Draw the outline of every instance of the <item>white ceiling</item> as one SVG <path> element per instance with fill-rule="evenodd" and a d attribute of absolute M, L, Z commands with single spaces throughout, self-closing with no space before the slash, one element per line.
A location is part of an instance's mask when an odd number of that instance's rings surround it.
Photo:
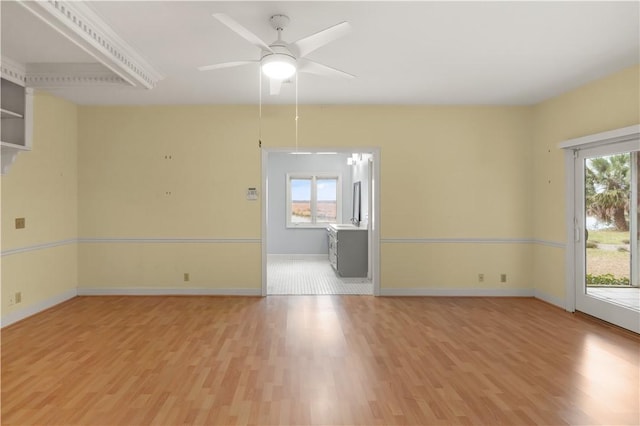
<path fill-rule="evenodd" d="M 309 104 L 475 104 L 524 105 L 533 104 L 640 62 L 640 2 L 322 2 L 92 1 L 87 3 L 108 25 L 164 77 L 155 88 L 149 90 L 130 87 L 80 87 L 51 90 L 77 104 L 254 104 L 258 102 L 258 70 L 252 66 L 204 72 L 196 71 L 198 66 L 221 62 L 259 59 L 259 50 L 213 18 L 212 13 L 226 13 L 269 43 L 277 37 L 267 18 L 276 13 L 289 15 L 291 22 L 283 34 L 284 40 L 291 42 L 345 20 L 354 27 L 351 34 L 311 53 L 308 58 L 358 76 L 351 81 L 304 74 L 299 76 L 299 102 Z M 24 64 L 43 62 L 90 62 L 95 60 L 20 6 L 10 1 L 2 1 L 2 55 Z M 295 101 L 293 84 L 284 85 L 280 95 L 271 97 L 265 80 L 263 103 L 290 103 Z"/>

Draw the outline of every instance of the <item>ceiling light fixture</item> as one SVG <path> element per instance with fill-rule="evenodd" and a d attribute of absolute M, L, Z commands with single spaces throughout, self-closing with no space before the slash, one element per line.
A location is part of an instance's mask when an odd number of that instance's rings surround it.
<path fill-rule="evenodd" d="M 282 40 L 282 32 L 289 22 L 289 18 L 285 15 L 273 15 L 270 19 L 271 25 L 278 32 L 277 40 L 272 43 L 267 51 L 264 50 L 261 58 L 261 68 L 263 73 L 269 78 L 279 80 L 285 80 L 293 76 L 296 72 L 297 66 L 296 59 L 289 49 L 287 43 Z"/>
<path fill-rule="evenodd" d="M 296 71 L 296 60 L 293 56 L 283 53 L 268 53 L 261 59 L 261 67 L 262 71 L 267 77 L 280 80 L 285 80 L 293 76 Z"/>

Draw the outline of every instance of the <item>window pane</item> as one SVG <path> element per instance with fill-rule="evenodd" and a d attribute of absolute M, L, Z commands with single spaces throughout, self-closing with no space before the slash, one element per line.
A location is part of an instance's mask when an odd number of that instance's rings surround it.
<path fill-rule="evenodd" d="M 585 177 L 586 255 L 586 277 L 587 293 L 591 295 L 593 288 L 613 288 L 628 287 L 630 283 L 630 269 L 631 263 L 629 210 L 631 195 L 630 187 L 631 155 L 628 153 L 585 159 Z"/>
<path fill-rule="evenodd" d="M 291 223 L 311 223 L 311 179 L 291 179 Z"/>
<path fill-rule="evenodd" d="M 337 220 L 337 179 L 333 178 L 329 178 L 325 179 L 317 179 L 317 223 L 335 223 Z"/>

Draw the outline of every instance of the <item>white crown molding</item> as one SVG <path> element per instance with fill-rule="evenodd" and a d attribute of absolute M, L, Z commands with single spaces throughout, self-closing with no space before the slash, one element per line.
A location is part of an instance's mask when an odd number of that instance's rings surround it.
<path fill-rule="evenodd" d="M 0 57 L 0 74 L 2 78 L 22 86 L 26 86 L 26 71 L 24 66 L 4 56 Z"/>
<path fill-rule="evenodd" d="M 29 87 L 40 88 L 44 89 L 85 86 L 128 86 L 129 84 L 123 79 L 102 65 L 95 63 L 40 63 L 36 64 L 27 64 L 26 82 Z"/>
<path fill-rule="evenodd" d="M 46 1 L 18 1 L 21 5 L 48 24 L 116 74 L 130 85 L 150 89 L 156 86 L 163 76 L 148 63 L 129 45 L 112 30 L 95 12 L 82 2 L 71 2 L 52 0 Z"/>

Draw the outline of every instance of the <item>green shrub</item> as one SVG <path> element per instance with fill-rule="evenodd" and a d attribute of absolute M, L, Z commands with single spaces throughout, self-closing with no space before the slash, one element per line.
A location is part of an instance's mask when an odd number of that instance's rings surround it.
<path fill-rule="evenodd" d="M 623 239 L 622 242 L 624 244 L 630 244 L 630 240 L 628 239 Z"/>
<path fill-rule="evenodd" d="M 598 248 L 598 246 L 597 242 L 593 241 L 587 241 L 586 244 L 586 248 Z"/>
<path fill-rule="evenodd" d="M 586 285 L 630 285 L 630 280 L 626 277 L 622 277 L 618 278 L 611 274 L 596 275 L 588 274 L 586 276 Z"/>
<path fill-rule="evenodd" d="M 628 252 L 629 250 L 625 247 L 618 247 L 617 250 L 619 252 Z"/>

